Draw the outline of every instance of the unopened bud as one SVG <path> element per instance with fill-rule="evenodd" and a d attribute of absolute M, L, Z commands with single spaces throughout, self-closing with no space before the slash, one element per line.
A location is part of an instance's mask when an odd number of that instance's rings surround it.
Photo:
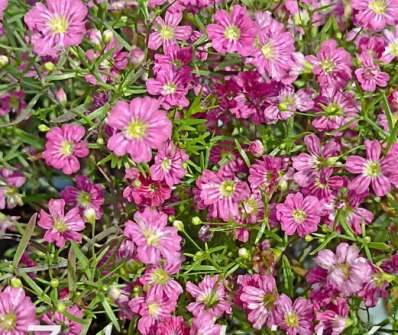
<path fill-rule="evenodd" d="M 238 252 L 239 256 L 243 258 L 249 258 L 250 254 L 248 250 L 245 248 L 240 248 Z"/>
<path fill-rule="evenodd" d="M 94 209 L 92 208 L 88 208 L 84 210 L 84 217 L 85 221 L 91 224 L 94 224 L 96 220 L 96 213 Z"/>
<path fill-rule="evenodd" d="M 9 63 L 9 59 L 8 57 L 4 55 L 0 55 L 0 68 L 4 67 L 5 66 Z"/>
<path fill-rule="evenodd" d="M 264 151 L 264 147 L 261 141 L 259 140 L 255 140 L 251 142 L 249 146 L 249 152 L 255 156 L 256 157 L 258 157 L 262 155 Z"/>
<path fill-rule="evenodd" d="M 144 60 L 145 58 L 145 54 L 144 52 L 141 48 L 135 47 L 130 51 L 130 55 L 132 64 L 137 65 L 141 64 Z"/>
<path fill-rule="evenodd" d="M 202 221 L 199 217 L 196 216 L 192 218 L 192 224 L 195 225 L 199 225 L 203 222 Z"/>
<path fill-rule="evenodd" d="M 15 277 L 11 279 L 11 286 L 15 288 L 19 288 L 22 287 L 22 283 L 20 279 Z"/>
<path fill-rule="evenodd" d="M 102 35 L 102 39 L 105 44 L 107 44 L 112 41 L 114 35 L 112 31 L 110 30 L 105 30 Z"/>
<path fill-rule="evenodd" d="M 50 130 L 50 129 L 47 125 L 43 124 L 40 124 L 38 127 L 39 131 L 42 132 L 46 132 Z"/>
<path fill-rule="evenodd" d="M 66 307 L 64 303 L 60 302 L 61 303 L 58 303 L 56 307 L 57 311 L 61 313 L 65 311 L 66 309 Z"/>
<path fill-rule="evenodd" d="M 63 105 L 66 103 L 67 99 L 66 93 L 65 92 L 63 88 L 62 87 L 58 89 L 55 94 L 58 101 Z"/>
<path fill-rule="evenodd" d="M 57 279 L 52 279 L 50 282 L 50 286 L 53 288 L 57 288 L 59 285 L 59 280 Z"/>
<path fill-rule="evenodd" d="M 51 62 L 46 62 L 44 65 L 45 70 L 49 71 L 50 72 L 54 71 L 55 67 L 55 64 Z"/>
<path fill-rule="evenodd" d="M 183 222 L 179 220 L 175 220 L 173 223 L 173 226 L 179 231 L 184 231 L 184 226 Z"/>

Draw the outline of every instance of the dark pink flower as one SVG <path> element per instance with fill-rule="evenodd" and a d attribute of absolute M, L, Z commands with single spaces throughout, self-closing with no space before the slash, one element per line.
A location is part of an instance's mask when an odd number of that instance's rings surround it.
<path fill-rule="evenodd" d="M 50 243 L 55 242 L 56 246 L 60 248 L 64 247 L 66 241 L 73 241 L 80 243 L 82 239 L 82 235 L 80 233 L 85 227 L 84 222 L 80 216 L 78 207 L 75 207 L 65 214 L 64 212 L 65 202 L 62 198 L 57 200 L 51 199 L 48 204 L 49 214 L 43 210 L 40 211 L 38 225 L 42 228 L 47 230 L 43 239 Z"/>
<path fill-rule="evenodd" d="M 281 224 L 282 230 L 288 235 L 292 235 L 296 233 L 301 237 L 317 231 L 320 220 L 320 204 L 318 199 L 313 196 L 308 196 L 304 197 L 300 192 L 293 194 L 289 194 L 286 198 L 285 203 L 277 205 L 277 217 Z"/>
<path fill-rule="evenodd" d="M 139 162 L 148 162 L 152 156 L 151 148 L 158 148 L 166 141 L 170 139 L 172 126 L 165 112 L 161 110 L 159 101 L 148 97 L 142 98 L 135 98 L 128 103 L 124 101 L 119 101 L 111 111 L 106 123 L 111 127 L 117 130 L 108 140 L 107 147 L 118 156 L 129 154 L 134 161 Z"/>
<path fill-rule="evenodd" d="M 253 43 L 257 30 L 254 22 L 250 18 L 245 8 L 238 5 L 234 5 L 230 14 L 224 10 L 217 10 L 214 16 L 214 23 L 208 25 L 207 27 L 208 35 L 214 49 L 221 53 L 232 52 L 236 52 L 244 56 L 246 56 L 250 54 Z"/>
<path fill-rule="evenodd" d="M 250 167 L 248 180 L 250 184 L 251 190 L 262 190 L 266 192 L 271 194 L 277 189 L 280 178 L 282 174 L 286 167 L 286 165 L 283 158 L 279 157 L 269 156 L 264 156 L 263 158 L 255 161 Z"/>
<path fill-rule="evenodd" d="M 316 333 L 321 332 L 325 335 L 338 335 L 342 333 L 346 327 L 350 326 L 349 313 L 349 307 L 345 299 L 341 298 L 336 299 L 336 303 L 331 306 L 331 308 L 321 312 L 316 312 L 316 319 L 320 322 L 316 325 L 315 329 Z"/>
<path fill-rule="evenodd" d="M 50 130 L 46 135 L 47 140 L 43 154 L 46 164 L 57 169 L 61 170 L 66 174 L 71 174 L 77 172 L 80 168 L 80 164 L 78 158 L 86 157 L 89 153 L 89 150 L 86 142 L 82 139 L 85 134 L 85 128 L 81 126 L 72 124 L 68 124 L 61 127 L 56 127 Z"/>
<path fill-rule="evenodd" d="M 170 263 L 174 263 L 179 261 L 181 245 L 180 247 L 181 238 L 177 233 L 176 228 L 167 226 L 167 215 L 156 210 L 146 207 L 143 212 L 136 212 L 134 215 L 134 221 L 127 221 L 125 225 L 124 235 L 129 239 L 133 241 L 137 247 L 137 258 L 142 262 L 146 264 L 158 264 L 162 256 Z"/>
<path fill-rule="evenodd" d="M 3 94 L 0 98 L 0 116 L 3 116 L 11 112 L 13 112 L 17 114 L 24 110 L 26 108 L 27 104 L 25 101 L 25 93 L 22 91 L 13 91 L 15 92 L 11 92 Z"/>
<path fill-rule="evenodd" d="M 350 2 L 352 7 L 355 11 L 355 19 L 359 25 L 366 29 L 372 30 L 377 32 L 383 30 L 386 25 L 392 25 L 397 22 L 398 12 L 398 0 L 354 0 Z"/>
<path fill-rule="evenodd" d="M 186 283 L 186 290 L 196 301 L 191 303 L 187 306 L 187 310 L 197 317 L 202 314 L 206 313 L 215 318 L 221 317 L 224 313 L 231 314 L 231 306 L 226 297 L 226 291 L 225 291 L 223 279 L 217 275 L 212 276 L 206 275 L 201 282 L 197 285 L 189 281 Z"/>
<path fill-rule="evenodd" d="M 31 38 L 34 52 L 41 56 L 49 56 L 56 57 L 61 50 L 71 46 L 80 44 L 86 32 L 85 24 L 85 20 L 87 13 L 87 8 L 81 0 L 47 0 L 45 5 L 41 3 L 36 3 L 34 7 L 26 14 L 24 20 L 32 34 Z"/>
<path fill-rule="evenodd" d="M 182 317 L 180 316 L 171 316 L 165 318 L 161 321 L 158 323 L 157 328 L 155 335 L 189 335 L 189 328 Z"/>
<path fill-rule="evenodd" d="M 214 317 L 207 313 L 202 313 L 192 319 L 192 326 L 189 334 L 192 335 L 220 335 L 221 333 L 221 329 L 222 329 L 221 325 L 215 324 L 215 322 Z"/>
<path fill-rule="evenodd" d="M 61 326 L 61 334 L 76 335 L 80 335 L 83 330 L 83 326 L 79 323 L 70 319 L 62 313 L 57 311 L 58 312 L 49 312 L 42 316 L 41 320 L 48 325 L 57 325 Z M 76 317 L 81 319 L 83 315 L 83 311 L 79 309 L 79 307 L 75 305 L 67 307 L 66 311 L 70 314 Z"/>
<path fill-rule="evenodd" d="M 357 292 L 361 289 L 363 284 L 369 281 L 371 277 L 371 267 L 366 259 L 359 256 L 359 249 L 354 245 L 351 246 L 346 243 L 341 243 L 337 246 L 335 254 L 330 249 L 320 250 L 315 260 L 315 261 L 319 266 L 328 271 L 327 282 L 335 289 L 348 296 Z"/>
<path fill-rule="evenodd" d="M 31 325 L 35 325 L 38 323 L 36 317 L 35 305 L 31 301 L 30 297 L 26 296 L 25 291 L 21 288 L 14 288 L 10 286 L 6 286 L 0 293 L 0 334 L 9 335 L 19 335 L 28 333 L 28 327 Z"/>
<path fill-rule="evenodd" d="M 381 144 L 376 140 L 365 140 L 365 144 L 367 156 L 367 159 L 356 155 L 348 157 L 346 161 L 346 168 L 349 172 L 360 175 L 356 177 L 349 183 L 348 188 L 356 193 L 361 194 L 369 190 L 369 186 L 371 185 L 372 189 L 376 195 L 383 196 L 390 192 L 392 185 L 388 176 L 396 170 L 397 158 L 395 155 L 389 155 L 381 159 Z"/>
<path fill-rule="evenodd" d="M 26 178 L 21 172 L 17 171 L 13 171 L 9 169 L 5 168 L 0 168 L 0 209 L 4 209 L 6 208 L 12 209 L 19 205 L 19 206 L 23 205 L 22 198 L 18 192 L 18 188 L 22 187 L 26 182 Z"/>
<path fill-rule="evenodd" d="M 374 92 L 378 86 L 381 87 L 386 87 L 390 78 L 389 74 L 385 72 L 381 71 L 378 65 L 374 63 L 373 59 L 369 56 L 365 54 L 360 55 L 361 65 L 359 69 L 355 70 L 355 74 L 357 78 L 360 83 L 363 90 L 370 92 Z"/>

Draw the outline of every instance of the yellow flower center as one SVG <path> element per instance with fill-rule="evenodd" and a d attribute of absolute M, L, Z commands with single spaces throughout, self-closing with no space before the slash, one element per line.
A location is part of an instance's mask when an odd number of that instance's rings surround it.
<path fill-rule="evenodd" d="M 11 332 L 15 329 L 16 325 L 17 318 L 15 313 L 10 313 L 0 316 L 0 330 L 4 330 L 6 332 Z"/>
<path fill-rule="evenodd" d="M 350 275 L 350 265 L 346 263 L 339 264 L 339 268 L 343 273 L 343 274 L 346 281 L 349 277 Z"/>
<path fill-rule="evenodd" d="M 236 186 L 234 181 L 230 180 L 225 180 L 227 181 L 222 182 L 219 189 L 220 193 L 225 197 L 231 197 L 233 194 L 235 190 Z"/>
<path fill-rule="evenodd" d="M 372 178 L 379 177 L 381 174 L 381 170 L 380 163 L 376 161 L 368 161 L 365 166 L 365 175 Z"/>
<path fill-rule="evenodd" d="M 162 285 L 166 284 L 169 280 L 170 277 L 166 271 L 160 268 L 157 268 L 152 274 L 152 281 L 157 284 Z"/>
<path fill-rule="evenodd" d="M 267 310 L 271 310 L 276 300 L 276 298 L 274 294 L 270 293 L 263 295 L 263 305 Z"/>
<path fill-rule="evenodd" d="M 274 51 L 271 43 L 266 43 L 268 44 L 263 45 L 261 49 L 262 55 L 263 53 L 264 58 L 269 60 L 273 58 L 274 56 Z"/>
<path fill-rule="evenodd" d="M 301 210 L 294 210 L 293 212 L 293 216 L 294 220 L 298 223 L 300 223 L 304 222 L 307 217 L 307 215 L 305 211 Z"/>
<path fill-rule="evenodd" d="M 390 44 L 389 47 L 390 54 L 395 57 L 398 57 L 398 40 L 396 40 Z"/>
<path fill-rule="evenodd" d="M 69 24 L 67 20 L 64 16 L 60 15 L 58 16 L 59 15 L 52 17 L 49 22 L 50 27 L 53 33 L 63 34 L 68 30 Z"/>
<path fill-rule="evenodd" d="M 148 304 L 148 313 L 152 316 L 154 317 L 155 316 L 159 313 L 160 309 L 160 308 L 159 304 L 158 304 L 154 302 Z"/>
<path fill-rule="evenodd" d="M 159 32 L 163 40 L 169 40 L 173 39 L 174 35 L 174 28 L 169 26 L 165 26 L 160 29 L 160 32 Z"/>
<path fill-rule="evenodd" d="M 168 158 L 166 158 L 162 161 L 161 166 L 164 171 L 168 171 L 170 169 L 171 165 L 171 160 Z"/>
<path fill-rule="evenodd" d="M 82 191 L 80 192 L 79 193 L 77 199 L 78 204 L 83 207 L 86 207 L 90 205 L 91 199 L 90 194 L 86 192 Z"/>
<path fill-rule="evenodd" d="M 207 310 L 217 305 L 218 301 L 218 296 L 215 290 L 212 290 L 211 292 L 207 294 L 202 297 L 202 300 Z"/>
<path fill-rule="evenodd" d="M 159 234 L 155 231 L 151 229 L 147 228 L 143 230 L 144 239 L 145 237 L 147 244 L 152 246 L 156 246 L 159 244 L 160 238 Z"/>
<path fill-rule="evenodd" d="M 335 66 L 333 62 L 329 59 L 324 59 L 326 60 L 321 61 L 320 66 L 326 73 L 330 74 L 334 70 Z"/>
<path fill-rule="evenodd" d="M 168 95 L 175 93 L 175 92 L 177 88 L 176 84 L 172 83 L 168 83 L 164 85 L 163 88 L 164 93 Z"/>
<path fill-rule="evenodd" d="M 73 154 L 74 146 L 72 142 L 66 140 L 61 143 L 60 150 L 61 154 L 65 156 L 71 156 Z"/>
<path fill-rule="evenodd" d="M 62 219 L 58 218 L 57 217 L 54 221 L 53 228 L 57 231 L 61 233 L 62 233 L 68 230 L 68 226 L 66 224 Z"/>
<path fill-rule="evenodd" d="M 295 328 L 299 326 L 299 320 L 296 314 L 292 312 L 286 313 L 284 319 L 287 326 L 290 327 Z"/>
<path fill-rule="evenodd" d="M 384 14 L 386 10 L 387 6 L 386 1 L 384 0 L 373 0 L 375 1 L 371 1 L 368 6 L 374 13 L 379 14 Z"/>
<path fill-rule="evenodd" d="M 139 120 L 134 120 L 128 125 L 127 129 L 127 133 L 130 138 L 135 139 L 140 139 L 144 137 L 146 133 L 147 126 L 146 125 L 143 121 Z"/>
<path fill-rule="evenodd" d="M 238 40 L 240 37 L 240 29 L 234 25 L 231 25 L 225 30 L 224 35 L 226 39 L 231 40 Z"/>

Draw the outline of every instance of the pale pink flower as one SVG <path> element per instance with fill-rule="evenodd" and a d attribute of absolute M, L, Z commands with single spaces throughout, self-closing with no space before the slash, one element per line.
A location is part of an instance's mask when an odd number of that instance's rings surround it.
<path fill-rule="evenodd" d="M 84 222 L 80 216 L 78 207 L 75 207 L 65 214 L 64 209 L 65 205 L 65 201 L 62 199 L 55 200 L 51 199 L 48 204 L 49 214 L 42 209 L 41 208 L 38 225 L 42 228 L 47 230 L 43 239 L 50 243 L 55 242 L 56 246 L 60 248 L 64 247 L 66 241 L 73 241 L 80 243 L 82 239 L 81 231 L 84 230 L 85 226 Z"/>
<path fill-rule="evenodd" d="M 214 317 L 213 317 L 207 313 L 202 313 L 192 319 L 192 326 L 189 334 L 192 335 L 220 335 L 221 333 L 221 325 L 215 324 L 215 322 Z"/>
<path fill-rule="evenodd" d="M 171 316 L 165 318 L 161 321 L 158 323 L 157 328 L 155 335 L 189 335 L 189 329 L 188 325 L 184 321 L 183 317 L 179 316 Z"/>
<path fill-rule="evenodd" d="M 173 263 L 179 260 L 181 245 L 180 247 L 181 238 L 177 233 L 176 228 L 167 226 L 167 215 L 156 210 L 146 207 L 143 212 L 136 212 L 134 215 L 134 221 L 127 221 L 125 225 L 124 235 L 135 243 L 137 247 L 137 258 L 142 262 L 146 264 L 158 264 L 162 257 L 166 259 L 169 263 Z"/>
<path fill-rule="evenodd" d="M 337 246 L 335 254 L 330 249 L 320 250 L 315 260 L 315 261 L 319 266 L 328 271 L 327 282 L 334 288 L 343 294 L 348 296 L 357 292 L 361 289 L 363 284 L 369 281 L 371 277 L 371 273 L 372 269 L 367 260 L 359 255 L 360 251 L 355 245 L 350 246 L 346 243 L 341 243 Z"/>
<path fill-rule="evenodd" d="M 82 140 L 85 134 L 85 128 L 81 126 L 72 124 L 67 124 L 60 127 L 56 127 L 50 130 L 46 135 L 46 141 L 45 150 L 43 153 L 43 157 L 47 165 L 61 170 L 66 174 L 71 174 L 77 172 L 80 168 L 80 164 L 78 158 L 88 157 L 89 151 L 86 141 Z"/>
<path fill-rule="evenodd" d="M 340 335 L 349 324 L 349 307 L 345 299 L 341 298 L 336 298 L 336 304 L 331 306 L 333 307 L 322 312 L 316 312 L 316 319 L 320 322 L 316 325 L 315 330 L 317 332 L 321 332 L 326 335 Z"/>
<path fill-rule="evenodd" d="M 189 26 L 179 26 L 183 16 L 181 12 L 173 12 L 167 11 L 164 19 L 160 17 L 156 18 L 154 26 L 154 31 L 149 36 L 148 47 L 153 50 L 157 50 L 162 44 L 165 51 L 166 50 L 177 43 L 177 40 L 187 40 L 190 36 L 192 32 L 192 28 Z"/>
<path fill-rule="evenodd" d="M 384 29 L 386 25 L 392 25 L 397 22 L 398 12 L 398 0 L 352 0 L 351 3 L 352 8 L 355 10 L 355 19 L 358 24 L 364 28 L 375 31 L 380 31 Z"/>
<path fill-rule="evenodd" d="M 108 139 L 107 147 L 118 156 L 129 154 L 134 161 L 139 162 L 147 162 L 151 160 L 152 155 L 151 148 L 158 149 L 165 141 L 170 140 L 172 125 L 165 112 L 161 110 L 159 101 L 148 97 L 142 98 L 135 98 L 129 102 L 119 101 L 111 111 L 106 123 L 117 131 Z"/>
<path fill-rule="evenodd" d="M 30 297 L 26 296 L 25 291 L 21 288 L 14 288 L 10 286 L 6 286 L 0 293 L 0 334 L 5 335 L 22 335 L 28 333 L 28 327 L 31 325 L 35 325 L 38 323 L 36 317 L 35 305 L 31 301 Z"/>
<path fill-rule="evenodd" d="M 2 24 L 4 12 L 7 7 L 8 3 L 8 0 L 0 0 L 0 37 L 3 33 L 3 28 Z"/>
<path fill-rule="evenodd" d="M 49 56 L 56 57 L 61 50 L 71 46 L 80 44 L 86 32 L 85 24 L 85 20 L 87 13 L 87 8 L 81 0 L 47 0 L 45 5 L 39 2 L 26 14 L 24 20 L 32 34 L 31 39 L 33 46 L 33 51 L 40 56 Z"/>
<path fill-rule="evenodd" d="M 214 23 L 208 25 L 207 27 L 208 35 L 214 49 L 221 53 L 236 52 L 244 56 L 249 56 L 257 30 L 254 22 L 250 18 L 245 8 L 238 5 L 234 5 L 230 14 L 224 10 L 217 10 L 214 16 Z"/>
<path fill-rule="evenodd" d="M 19 205 L 19 206 L 23 205 L 22 196 L 18 193 L 18 189 L 24 185 L 26 181 L 26 177 L 22 173 L 18 171 L 13 171 L 9 169 L 5 168 L 0 168 L 0 209 L 4 209 L 6 208 L 12 209 Z"/>
<path fill-rule="evenodd" d="M 362 88 L 364 91 L 373 92 L 375 91 L 377 87 L 386 87 L 390 78 L 389 74 L 380 70 L 380 67 L 374 63 L 373 59 L 369 56 L 363 53 L 360 57 L 361 63 L 361 67 L 355 71 L 356 77 L 360 83 Z"/>
<path fill-rule="evenodd" d="M 206 275 L 201 282 L 197 285 L 189 281 L 186 283 L 186 290 L 196 301 L 191 303 L 187 306 L 187 310 L 191 312 L 196 317 L 204 313 L 206 313 L 216 318 L 221 317 L 225 313 L 230 315 L 232 311 L 230 302 L 227 299 L 223 279 L 217 275 L 212 276 Z"/>
<path fill-rule="evenodd" d="M 387 46 L 386 46 L 382 55 L 381 60 L 385 63 L 389 63 L 393 60 L 397 58 L 398 58 L 398 26 L 396 26 L 393 33 L 389 30 L 384 30 L 384 35 L 386 40 Z"/>

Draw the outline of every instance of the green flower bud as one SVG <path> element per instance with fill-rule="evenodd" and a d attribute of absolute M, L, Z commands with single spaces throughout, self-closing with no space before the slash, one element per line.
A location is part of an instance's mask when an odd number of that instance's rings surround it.
<path fill-rule="evenodd" d="M 19 288 L 22 287 L 22 283 L 20 279 L 15 277 L 14 276 L 11 280 L 11 286 L 15 288 Z"/>
<path fill-rule="evenodd" d="M 52 279 L 50 282 L 50 286 L 53 288 L 57 288 L 59 285 L 59 280 L 55 278 L 56 279 Z"/>
<path fill-rule="evenodd" d="M 194 225 L 198 225 L 202 224 L 202 220 L 198 217 L 196 216 L 192 218 L 192 224 Z"/>
<path fill-rule="evenodd" d="M 2 68 L 8 64 L 9 63 L 9 59 L 8 57 L 4 55 L 0 55 L 0 68 Z"/>
<path fill-rule="evenodd" d="M 175 220 L 173 223 L 173 226 L 179 231 L 184 231 L 184 226 L 183 222 L 179 220 Z"/>
<path fill-rule="evenodd" d="M 45 70 L 49 71 L 50 72 L 54 71 L 55 67 L 55 64 L 51 62 L 46 62 L 44 65 Z"/>

